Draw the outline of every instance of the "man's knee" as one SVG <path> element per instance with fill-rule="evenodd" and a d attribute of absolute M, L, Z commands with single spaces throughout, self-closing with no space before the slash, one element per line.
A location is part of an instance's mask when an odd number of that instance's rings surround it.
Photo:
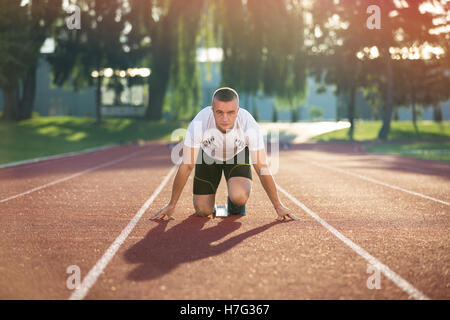
<path fill-rule="evenodd" d="M 214 210 L 214 204 L 208 203 L 211 201 L 201 201 L 197 199 L 194 199 L 194 208 L 196 212 L 196 214 L 206 216 L 212 214 Z"/>
<path fill-rule="evenodd" d="M 249 198 L 252 183 L 250 179 L 243 177 L 231 177 L 228 182 L 228 195 L 230 199 L 235 205 L 240 206 L 245 205 Z"/>
<path fill-rule="evenodd" d="M 230 200 L 236 205 L 238 206 L 242 206 L 245 205 L 248 200 L 249 196 L 249 192 L 242 192 L 240 193 L 231 193 L 229 196 Z"/>

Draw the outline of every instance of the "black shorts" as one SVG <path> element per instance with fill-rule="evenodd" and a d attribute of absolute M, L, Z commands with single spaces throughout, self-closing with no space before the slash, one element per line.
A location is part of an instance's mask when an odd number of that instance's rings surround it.
<path fill-rule="evenodd" d="M 199 195 L 215 194 L 220 183 L 223 172 L 227 182 L 232 177 L 244 177 L 252 179 L 251 168 L 249 158 L 249 151 L 247 146 L 241 152 L 234 156 L 233 160 L 229 160 L 222 163 L 210 157 L 201 148 L 197 157 L 201 157 L 201 164 L 200 159 L 196 162 L 193 189 L 193 193 Z"/>

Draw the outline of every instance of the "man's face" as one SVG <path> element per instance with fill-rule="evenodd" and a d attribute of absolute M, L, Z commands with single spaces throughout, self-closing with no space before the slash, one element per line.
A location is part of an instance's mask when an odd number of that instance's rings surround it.
<path fill-rule="evenodd" d="M 214 119 L 215 117 L 216 126 L 221 132 L 226 133 L 226 130 L 230 130 L 234 127 L 234 123 L 238 113 L 239 108 L 237 99 L 233 99 L 232 101 L 226 101 L 228 102 L 220 101 L 214 98 L 212 107 L 213 111 Z"/>

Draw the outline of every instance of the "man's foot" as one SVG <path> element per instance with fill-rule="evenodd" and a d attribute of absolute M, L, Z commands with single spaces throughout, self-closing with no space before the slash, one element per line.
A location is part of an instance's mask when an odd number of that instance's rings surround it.
<path fill-rule="evenodd" d="M 246 209 L 245 204 L 242 206 L 238 206 L 233 203 L 230 199 L 231 198 L 227 197 L 228 203 L 228 211 L 229 215 L 245 215 L 246 213 Z"/>

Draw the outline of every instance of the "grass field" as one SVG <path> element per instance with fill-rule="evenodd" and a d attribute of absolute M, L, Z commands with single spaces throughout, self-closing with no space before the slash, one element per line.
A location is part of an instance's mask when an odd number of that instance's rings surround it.
<path fill-rule="evenodd" d="M 391 123 L 391 128 L 387 142 L 379 142 L 375 145 L 367 146 L 363 147 L 366 151 L 390 154 L 395 154 L 426 159 L 445 161 L 450 161 L 450 122 L 447 121 L 440 124 L 429 121 L 418 122 L 417 131 L 411 122 L 405 122 L 395 121 Z M 380 121 L 359 121 L 355 123 L 354 141 L 376 141 L 378 133 L 382 125 Z M 348 141 L 348 129 L 342 129 L 314 137 L 313 141 L 319 142 Z"/>
<path fill-rule="evenodd" d="M 418 143 L 396 144 L 383 144 L 379 145 L 367 146 L 365 148 L 366 151 L 381 153 L 404 155 L 407 156 L 433 160 L 444 161 L 450 161 L 450 141 L 439 143 Z"/>
<path fill-rule="evenodd" d="M 186 127 L 187 123 L 152 122 L 139 119 L 105 118 L 100 126 L 95 125 L 95 119 L 91 118 L 65 117 L 38 117 L 16 123 L 0 122 L 0 164 L 65 153 L 74 152 L 105 145 L 125 143 L 139 139 L 150 140 L 170 140 L 170 136 L 173 130 L 180 127 Z"/>
<path fill-rule="evenodd" d="M 450 139 L 450 122 L 446 121 L 440 124 L 429 121 L 424 121 L 418 122 L 417 131 L 415 129 L 412 122 L 400 121 L 391 121 L 391 127 L 388 138 L 389 141 L 398 140 L 419 140 Z M 381 121 L 358 121 L 355 123 L 354 136 L 354 141 L 372 141 L 377 140 L 378 133 L 382 125 Z M 338 130 L 317 136 L 313 140 L 317 142 L 348 141 L 348 128 L 340 130 Z"/>
<path fill-rule="evenodd" d="M 186 127 L 188 123 L 178 122 L 151 122 L 140 119 L 104 118 L 102 125 L 96 126 L 94 118 L 62 117 L 36 117 L 31 119 L 15 123 L 0 122 L 0 164 L 65 153 L 74 152 L 105 145 L 125 143 L 139 139 L 150 140 L 164 140 L 169 141 L 172 131 L 177 128 Z M 435 160 L 450 161 L 450 121 L 439 124 L 424 121 L 418 123 L 418 133 L 410 122 L 392 122 L 388 142 L 365 147 L 366 151 L 403 155 Z M 358 121 L 355 126 L 355 141 L 375 141 L 382 122 L 368 121 Z M 348 129 L 342 129 L 318 136 L 312 140 L 319 142 L 324 141 L 348 141 L 347 135 Z"/>

